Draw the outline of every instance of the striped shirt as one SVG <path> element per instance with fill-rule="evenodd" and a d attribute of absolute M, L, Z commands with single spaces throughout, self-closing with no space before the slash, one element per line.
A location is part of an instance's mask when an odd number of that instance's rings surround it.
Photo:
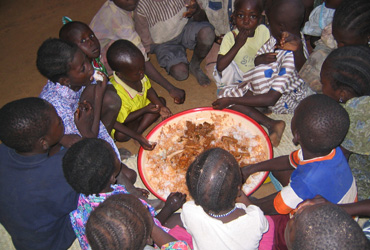
<path fill-rule="evenodd" d="M 268 93 L 271 89 L 277 91 L 282 94 L 282 95 L 273 107 L 270 107 L 274 113 L 293 113 L 299 102 L 307 96 L 307 87 L 304 81 L 299 76 L 295 68 L 294 55 L 292 51 L 280 50 L 275 51 L 276 39 L 271 37 L 261 48 L 257 53 L 257 55 L 276 52 L 277 53 L 276 62 L 259 65 L 247 72 L 243 77 L 243 82 L 227 86 L 219 92 L 218 98 L 227 97 L 241 97 L 245 95 L 248 90 L 253 92 L 256 95 Z M 302 37 L 305 58 L 308 58 L 308 51 L 304 40 Z"/>

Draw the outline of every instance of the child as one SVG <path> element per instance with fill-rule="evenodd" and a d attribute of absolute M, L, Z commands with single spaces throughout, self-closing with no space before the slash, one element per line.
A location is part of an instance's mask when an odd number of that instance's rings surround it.
<path fill-rule="evenodd" d="M 308 54 L 304 40 L 298 38 L 303 36 L 300 32 L 300 25 L 303 19 L 304 7 L 301 0 L 289 0 L 287 1 L 280 0 L 271 2 L 271 6 L 267 11 L 267 16 L 270 22 L 270 31 L 272 36 L 258 52 L 255 61 L 256 67 L 248 71 L 243 78 L 243 83 L 227 86 L 218 95 L 219 99 L 212 104 L 215 109 L 223 109 L 232 106 L 232 108 L 249 116 L 268 129 L 272 145 L 276 147 L 279 145 L 285 126 L 283 121 L 275 121 L 259 111 L 255 108 L 264 107 L 270 107 L 274 113 L 293 113 L 299 102 L 307 95 L 306 88 L 304 81 L 298 77 L 297 72 L 303 64 Z M 275 52 L 276 45 L 280 49 Z"/>
<path fill-rule="evenodd" d="M 75 43 L 85 54 L 88 58 L 94 68 L 95 72 L 102 72 L 108 78 L 108 73 L 104 65 L 101 61 L 100 49 L 100 45 L 98 40 L 92 30 L 84 23 L 76 21 L 71 21 L 63 25 L 59 32 L 59 37 L 63 40 L 68 42 Z M 108 132 L 112 130 L 121 105 L 121 101 L 114 88 L 111 84 L 108 84 L 103 98 L 102 115 L 101 120 L 105 126 Z"/>
<path fill-rule="evenodd" d="M 68 214 L 77 207 L 78 195 L 67 183 L 62 173 L 62 158 L 67 150 L 56 147 L 63 136 L 64 132 L 63 122 L 52 105 L 43 99 L 32 97 L 9 102 L 0 109 L 0 139 L 2 143 L 0 147 L 0 222 L 8 232 L 16 249 L 68 249 L 75 239 Z"/>
<path fill-rule="evenodd" d="M 166 69 L 167 73 L 177 80 L 181 81 L 187 79 L 190 71 L 196 78 L 198 82 L 201 86 L 206 86 L 210 84 L 210 80 L 199 67 L 201 63 L 211 49 L 215 39 L 214 27 L 207 21 L 203 10 L 201 10 L 198 4 L 194 1 L 195 6 L 191 6 L 192 10 L 187 17 L 192 18 L 184 18 L 183 16 L 187 9 L 184 0 L 159 0 L 155 1 L 147 0 L 140 0 L 135 11 L 135 28 L 141 39 L 147 53 L 155 53 L 160 66 Z M 189 63 L 187 58 L 186 49 L 193 49 L 193 55 Z"/>
<path fill-rule="evenodd" d="M 304 200 L 313 198 L 317 195 L 321 195 L 333 203 L 349 203 L 357 200 L 357 190 L 356 183 L 343 153 L 339 146 L 348 131 L 349 123 L 349 118 L 347 112 L 338 103 L 326 96 L 317 94 L 309 96 L 302 101 L 297 108 L 292 119 L 291 125 L 293 137 L 293 143 L 301 146 L 301 149 L 293 152 L 288 156 L 283 156 L 242 168 L 243 178 L 247 178 L 252 173 L 260 171 L 273 171 L 272 173 L 280 182 L 284 186 L 281 191 L 264 198 L 252 202 L 260 207 L 267 214 L 289 214 L 296 208 L 298 204 Z"/>
<path fill-rule="evenodd" d="M 120 162 L 107 142 L 100 139 L 90 138 L 79 141 L 70 148 L 63 159 L 63 169 L 66 180 L 71 185 L 73 189 L 80 193 L 77 209 L 71 212 L 70 215 L 72 226 L 79 240 L 82 249 L 88 249 L 89 245 L 86 239 L 85 230 L 85 225 L 92 210 L 93 210 L 109 196 L 121 193 L 130 193 L 141 198 L 142 202 L 150 211 L 154 217 L 156 214 L 154 208 L 146 202 L 148 193 L 137 189 L 129 182 L 126 176 L 120 173 L 128 169 L 126 166 Z M 170 195 L 158 218 L 164 223 L 170 216 L 175 211 L 181 207 L 185 200 L 185 195 L 178 193 Z"/>
<path fill-rule="evenodd" d="M 69 147 L 74 143 L 84 137 L 99 137 L 109 142 L 119 156 L 118 150 L 113 140 L 110 136 L 106 128 L 100 120 L 104 116 L 102 106 L 107 80 L 105 79 L 97 84 L 91 85 L 91 83 L 95 83 L 93 76 L 94 71 L 86 55 L 79 49 L 77 45 L 54 38 L 46 40 L 40 47 L 37 54 L 37 67 L 41 74 L 49 79 L 47 83 L 40 94 L 40 97 L 50 102 L 56 108 L 58 115 L 62 118 L 65 128 L 65 133 L 60 143 L 65 147 Z M 117 114 L 110 119 L 117 117 Z M 112 121 L 107 121 L 108 125 Z"/>
<path fill-rule="evenodd" d="M 186 181 L 190 194 L 194 200 L 186 202 L 181 213 L 181 219 L 184 226 L 193 238 L 194 249 L 257 249 L 263 234 L 269 229 L 269 223 L 261 210 L 250 202 L 241 189 L 242 183 L 242 178 L 239 166 L 234 157 L 226 151 L 220 148 L 213 148 L 202 152 L 189 167 L 186 174 Z"/>
<path fill-rule="evenodd" d="M 150 144 L 142 134 L 147 128 L 161 116 L 163 120 L 167 118 L 172 114 L 166 106 L 165 100 L 159 97 L 152 87 L 148 78 L 144 73 L 145 63 L 144 57 L 138 48 L 134 44 L 127 40 L 116 40 L 110 47 L 107 52 L 107 57 L 110 67 L 114 70 L 113 75 L 110 79 L 122 101 L 122 105 L 114 127 L 116 131 L 112 131 L 112 136 L 118 141 L 122 142 L 133 138 L 139 142 L 144 149 L 151 150 L 155 147 L 155 144 Z"/>
<path fill-rule="evenodd" d="M 221 44 L 219 53 L 217 60 L 217 64 L 215 68 L 214 75 L 218 89 L 222 89 L 225 85 L 227 86 L 233 83 L 241 82 L 245 73 L 254 67 L 254 60 L 258 51 L 270 37 L 269 29 L 265 25 L 261 24 L 261 14 L 263 10 L 262 2 L 259 0 L 237 0 L 234 5 L 234 11 L 232 17 L 233 22 L 236 26 L 236 29 L 227 33 L 224 37 Z"/>
<path fill-rule="evenodd" d="M 102 47 L 102 61 L 107 68 L 109 75 L 113 73 L 109 66 L 106 57 L 107 50 L 114 41 L 121 39 L 125 39 L 130 41 L 136 45 L 141 51 L 145 59 L 145 72 L 151 80 L 155 81 L 161 86 L 166 89 L 176 104 L 182 104 L 185 100 L 185 91 L 174 86 L 158 72 L 149 60 L 149 59 L 139 36 L 135 30 L 132 14 L 137 5 L 138 0 L 133 0 L 129 1 L 125 0 L 107 0 L 102 6 L 91 21 L 90 26 L 96 35 Z"/>
<path fill-rule="evenodd" d="M 117 250 L 128 249 L 142 250 L 151 237 L 156 244 L 163 250 L 177 249 L 178 250 L 186 250 L 191 249 L 185 241 L 178 241 L 170 235 L 165 232 L 153 223 L 153 219 L 145 206 L 135 197 L 129 194 L 118 194 L 112 196 L 107 199 L 91 213 L 86 225 L 86 234 L 92 250 Z M 154 249 L 147 245 L 144 249 Z"/>
<path fill-rule="evenodd" d="M 367 240 L 358 224 L 343 210 L 333 204 L 327 203 L 305 206 L 298 210 L 293 218 L 288 222 L 285 235 L 288 249 L 295 250 L 326 249 L 349 250 L 347 249 L 358 250 L 370 249 L 370 242 Z"/>
<path fill-rule="evenodd" d="M 344 46 L 331 52 L 324 62 L 321 73 L 322 90 L 324 94 L 341 103 L 348 113 L 350 118 L 350 128 L 344 140 L 340 145 L 347 159 L 349 159 L 349 164 L 355 177 L 358 189 L 358 194 L 359 200 L 370 199 L 370 175 L 369 171 L 370 161 L 370 137 L 369 133 L 370 129 L 370 96 L 370 48 L 363 46 Z"/>
<path fill-rule="evenodd" d="M 367 0 L 357 0 L 353 1 L 343 1 L 336 10 L 334 16 L 332 25 L 327 26 L 322 33 L 321 39 L 317 42 L 317 46 L 301 69 L 299 74 L 312 90 L 318 93 L 322 93 L 322 86 L 320 80 L 320 72 L 324 61 L 330 52 L 338 47 L 341 47 L 351 45 L 363 45 L 368 46 L 370 41 L 370 2 Z"/>

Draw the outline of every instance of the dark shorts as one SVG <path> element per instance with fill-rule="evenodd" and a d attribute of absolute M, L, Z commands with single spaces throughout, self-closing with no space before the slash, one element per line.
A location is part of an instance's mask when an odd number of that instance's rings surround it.
<path fill-rule="evenodd" d="M 201 22 L 189 21 L 185 26 L 182 32 L 175 38 L 167 42 L 160 44 L 152 44 L 150 52 L 156 54 L 157 60 L 160 66 L 166 69 L 167 72 L 169 72 L 170 68 L 174 65 L 181 63 L 188 64 L 186 49 L 194 49 L 196 45 L 196 38 L 198 33 L 202 28 L 206 27 L 214 28 L 209 22 Z"/>

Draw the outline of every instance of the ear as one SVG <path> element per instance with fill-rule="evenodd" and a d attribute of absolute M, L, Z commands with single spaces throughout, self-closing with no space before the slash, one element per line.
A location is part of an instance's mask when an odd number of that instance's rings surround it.
<path fill-rule="evenodd" d="M 295 146 L 297 146 L 301 143 L 299 143 L 300 141 L 300 137 L 299 133 L 295 130 L 294 132 L 293 130 L 293 137 L 292 142 L 293 142 Z"/>
<path fill-rule="evenodd" d="M 38 141 L 39 146 L 43 149 L 42 150 L 46 152 L 49 148 L 49 145 L 47 139 L 45 137 L 41 137 Z"/>
<path fill-rule="evenodd" d="M 58 81 L 61 85 L 67 86 L 70 85 L 70 79 L 67 77 L 60 77 Z"/>
<path fill-rule="evenodd" d="M 356 97 L 356 96 L 353 92 L 348 90 L 344 88 L 342 89 L 340 89 L 336 90 L 340 93 L 338 93 L 339 99 L 338 101 L 341 103 L 345 103 L 346 102 L 350 99 L 354 97 Z"/>

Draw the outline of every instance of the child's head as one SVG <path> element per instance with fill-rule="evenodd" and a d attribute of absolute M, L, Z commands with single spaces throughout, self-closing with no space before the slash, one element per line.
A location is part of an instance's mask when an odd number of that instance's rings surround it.
<path fill-rule="evenodd" d="M 316 94 L 307 97 L 299 104 L 294 113 L 291 124 L 293 139 L 295 144 L 300 144 L 303 151 L 307 151 L 313 154 L 319 154 L 324 155 L 330 153 L 332 149 L 340 145 L 348 130 L 349 126 L 349 118 L 348 114 L 344 108 L 332 99 L 322 94 Z"/>
<path fill-rule="evenodd" d="M 34 97 L 30 97 L 10 102 L 2 107 L 0 110 L 0 140 L 7 146 L 14 149 L 20 153 L 45 152 L 52 146 L 58 143 L 64 135 L 64 127 L 61 119 L 56 112 L 55 108 L 48 102 L 42 99 Z"/>
<path fill-rule="evenodd" d="M 302 0 L 274 0 L 271 4 L 266 11 L 267 16 L 270 24 L 270 31 L 272 36 L 279 41 L 283 31 L 286 31 L 295 35 L 300 36 L 300 31 L 303 24 L 305 9 Z"/>
<path fill-rule="evenodd" d="M 153 226 L 153 220 L 149 212 L 145 207 L 135 196 L 128 194 L 117 194 L 109 197 L 92 212 L 86 224 L 86 235 L 90 245 L 93 250 L 120 250 L 143 249 L 150 236 Z"/>
<path fill-rule="evenodd" d="M 337 9 L 342 2 L 344 0 L 324 0 L 325 4 L 325 7 L 333 9 Z"/>
<path fill-rule="evenodd" d="M 285 230 L 285 237 L 288 249 L 299 250 L 324 249 L 329 249 L 358 250 L 369 249 L 370 244 L 356 221 L 352 218 L 343 210 L 334 204 L 328 203 L 324 203 L 305 207 L 298 211 L 292 219 L 288 223 Z"/>
<path fill-rule="evenodd" d="M 113 1 L 115 5 L 124 10 L 129 11 L 134 11 L 136 8 L 139 0 L 111 0 Z"/>
<path fill-rule="evenodd" d="M 339 47 L 350 45 L 367 45 L 370 40 L 370 0 L 343 0 L 343 1 L 336 10 L 333 18 L 332 27 L 332 33 L 334 37 L 337 42 Z"/>
<path fill-rule="evenodd" d="M 87 24 L 77 21 L 71 21 L 62 26 L 59 32 L 59 38 L 66 41 L 76 44 L 87 56 L 91 60 L 100 56 L 100 44 L 94 33 Z"/>
<path fill-rule="evenodd" d="M 54 82 L 58 82 L 63 85 L 70 87 L 72 89 L 79 88 L 89 85 L 93 79 L 93 67 L 86 56 L 79 48 L 76 44 L 64 41 L 60 39 L 50 38 L 43 42 L 43 43 L 38 50 L 37 55 L 37 67 L 41 74 Z"/>
<path fill-rule="evenodd" d="M 140 82 L 144 76 L 145 64 L 145 60 L 143 55 L 141 51 L 131 42 L 127 40 L 117 40 L 110 46 L 107 52 L 107 59 L 110 67 L 121 80 L 131 86 L 133 84 Z"/>
<path fill-rule="evenodd" d="M 344 46 L 331 52 L 324 62 L 322 67 L 321 74 L 322 90 L 324 94 L 339 102 L 345 102 L 353 97 L 357 97 L 366 95 L 370 95 L 370 48 L 365 46 Z"/>
<path fill-rule="evenodd" d="M 87 138 L 89 139 L 84 139 L 72 145 L 72 147 L 68 150 L 63 158 L 63 169 L 64 175 L 67 181 L 76 192 L 84 194 L 84 195 L 97 194 L 103 191 L 111 185 L 115 183 L 120 170 L 121 164 L 109 143 L 101 139 L 93 138 Z"/>
<path fill-rule="evenodd" d="M 242 184 L 242 179 L 239 165 L 232 154 L 221 148 L 214 148 L 207 150 L 200 154 L 189 167 L 186 174 L 186 181 L 190 194 L 193 198 L 196 204 L 202 206 L 202 207 L 206 213 L 218 213 L 228 209 L 232 209 L 235 203 L 235 200 Z"/>
<path fill-rule="evenodd" d="M 232 20 L 238 29 L 238 30 L 242 30 L 242 29 L 254 31 L 260 23 L 262 15 L 263 9 L 263 4 L 261 0 L 236 0 L 234 4 L 234 11 L 232 15 Z"/>

